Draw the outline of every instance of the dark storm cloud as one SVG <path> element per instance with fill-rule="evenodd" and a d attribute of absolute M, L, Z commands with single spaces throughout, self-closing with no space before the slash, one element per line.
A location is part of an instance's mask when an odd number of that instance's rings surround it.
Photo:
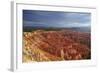
<path fill-rule="evenodd" d="M 42 11 L 28 10 L 23 10 L 23 22 L 24 26 L 40 27 L 77 27 L 90 26 L 91 18 L 91 14 L 89 13 L 83 13 L 69 12 L 61 12 L 47 11 Z"/>

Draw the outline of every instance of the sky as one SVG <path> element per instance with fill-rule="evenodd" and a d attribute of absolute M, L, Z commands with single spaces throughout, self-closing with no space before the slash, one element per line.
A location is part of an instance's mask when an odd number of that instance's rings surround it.
<path fill-rule="evenodd" d="M 62 27 L 60 28 L 65 27 L 63 28 L 70 27 L 90 27 L 91 23 L 91 14 L 90 13 L 76 12 L 65 12 L 51 11 L 46 11 L 32 10 L 23 10 L 23 26 L 26 27 L 28 26 L 33 27 L 55 27 L 59 28 Z"/>

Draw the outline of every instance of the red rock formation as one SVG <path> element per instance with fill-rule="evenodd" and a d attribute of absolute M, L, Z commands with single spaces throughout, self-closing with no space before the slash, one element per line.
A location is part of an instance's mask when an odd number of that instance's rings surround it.
<path fill-rule="evenodd" d="M 83 34 L 75 32 L 72 32 L 72 35 L 70 30 L 70 35 L 68 35 L 69 31 L 68 34 L 66 30 L 66 32 L 64 31 L 65 32 L 59 31 L 41 31 L 43 32 L 37 31 L 39 32 L 35 31 L 33 34 L 32 38 L 34 38 L 33 43 L 35 42 L 36 43 L 35 46 L 37 46 L 37 47 L 50 53 L 59 57 L 61 57 L 61 50 L 64 54 L 64 59 L 68 60 L 75 59 L 85 59 L 89 58 L 90 52 L 89 47 L 86 45 L 82 44 L 77 41 L 80 40 L 76 38 L 78 37 L 80 38 L 81 36 L 83 41 L 85 36 L 86 38 L 87 34 Z M 31 46 L 34 47 L 34 46 L 35 45 Z M 66 36 L 64 35 L 67 34 Z M 73 37 L 72 39 L 70 38 Z M 86 39 L 85 41 L 87 42 Z M 75 41 L 76 39 L 76 43 Z"/>
<path fill-rule="evenodd" d="M 90 35 L 89 33 L 77 32 L 69 30 L 51 31 L 44 31 L 39 30 L 37 31 L 30 32 L 28 33 L 24 33 L 24 39 L 27 43 L 26 42 L 25 47 L 24 49 L 28 47 L 30 56 L 33 55 L 34 52 L 35 52 L 34 50 L 38 49 L 43 50 L 45 54 L 41 57 L 45 56 L 50 60 L 75 60 L 86 59 L 90 59 L 91 55 L 90 48 Z M 40 54 L 39 54 L 40 56 L 42 55 Z M 44 58 L 41 59 L 44 60 Z M 33 52 L 31 52 L 32 50 Z"/>

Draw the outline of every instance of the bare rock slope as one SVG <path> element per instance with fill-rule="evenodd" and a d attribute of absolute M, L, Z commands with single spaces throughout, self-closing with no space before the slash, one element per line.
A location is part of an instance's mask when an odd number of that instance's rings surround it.
<path fill-rule="evenodd" d="M 86 59 L 90 59 L 90 53 L 91 55 L 90 49 L 91 51 L 90 46 L 91 46 L 90 43 L 90 34 L 88 33 L 78 32 L 67 30 L 54 31 L 50 31 L 36 30 L 38 31 L 28 32 L 24 32 L 23 38 L 24 42 L 23 53 L 23 60 L 24 62 L 29 61 L 27 62 L 32 61 L 53 61 L 68 60 L 77 60 Z"/>

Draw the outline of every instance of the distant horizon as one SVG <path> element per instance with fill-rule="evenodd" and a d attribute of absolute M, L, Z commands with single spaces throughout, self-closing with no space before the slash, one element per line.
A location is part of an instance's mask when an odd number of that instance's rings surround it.
<path fill-rule="evenodd" d="M 76 26 L 68 27 L 47 27 L 43 26 L 43 27 L 31 26 L 25 26 L 23 27 L 27 27 L 38 28 L 91 28 L 91 26 L 86 26 L 80 27 L 82 26 L 74 27 Z"/>

